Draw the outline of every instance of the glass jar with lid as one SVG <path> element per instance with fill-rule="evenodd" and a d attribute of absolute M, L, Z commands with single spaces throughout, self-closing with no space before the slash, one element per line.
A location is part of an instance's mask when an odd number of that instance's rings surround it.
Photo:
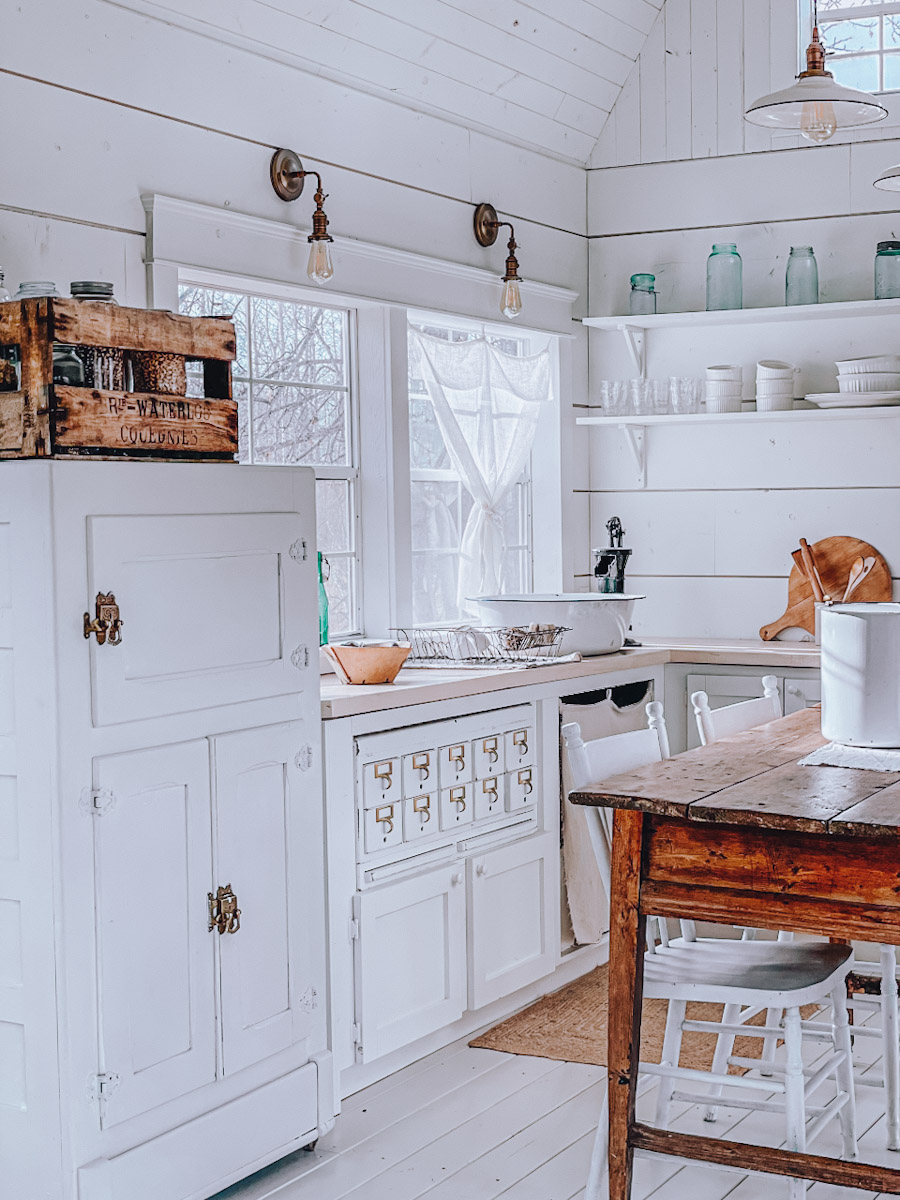
<path fill-rule="evenodd" d="M 887 299 L 900 298 L 900 241 L 889 240 L 877 243 L 877 252 L 875 257 L 874 280 L 874 293 L 875 299 Z"/>
<path fill-rule="evenodd" d="M 52 357 L 53 383 L 66 386 L 84 386 L 84 368 L 78 357 L 74 346 L 61 343 L 54 343 Z M 61 298 L 53 282 L 44 280 L 21 281 L 13 300 L 26 300 L 46 297 Z"/>
<path fill-rule="evenodd" d="M 75 351 L 84 368 L 84 387 L 121 392 L 126 387 L 126 361 L 124 349 L 105 346 L 78 346 Z M 69 285 L 73 299 L 116 305 L 113 283 L 104 281 L 74 281 Z"/>
<path fill-rule="evenodd" d="M 735 243 L 719 243 L 713 245 L 711 253 L 707 261 L 707 311 L 742 309 L 742 262 Z"/>
<path fill-rule="evenodd" d="M 647 273 L 640 273 L 631 276 L 631 287 L 629 311 L 631 315 L 640 315 L 655 314 L 657 310 L 657 294 L 654 287 L 655 283 L 655 275 Z"/>
<path fill-rule="evenodd" d="M 812 246 L 791 247 L 786 269 L 785 302 L 786 306 L 815 304 L 819 302 L 818 270 Z"/>

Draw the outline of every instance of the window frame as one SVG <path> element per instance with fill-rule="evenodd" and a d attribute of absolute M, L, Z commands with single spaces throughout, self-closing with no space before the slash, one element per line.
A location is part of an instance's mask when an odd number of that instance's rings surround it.
<path fill-rule="evenodd" d="M 843 6 L 830 10 L 820 10 L 818 14 L 819 26 L 893 15 L 900 15 L 900 0 L 876 0 L 871 4 L 860 6 Z M 835 64 L 845 58 L 871 58 L 877 60 L 879 85 L 875 90 L 861 89 L 874 96 L 884 95 L 888 96 L 900 93 L 900 87 L 884 88 L 885 48 L 883 43 L 875 50 L 829 54 L 826 59 L 826 69 L 832 69 L 828 63 Z M 800 0 L 799 10 L 800 44 L 803 48 L 808 44 L 813 14 L 812 0 Z M 900 56 L 900 45 L 889 48 L 887 52 Z M 823 33 L 823 41 L 828 49 L 828 33 Z M 889 117 L 885 124 L 892 123 Z M 842 81 L 836 77 L 837 83 Z"/>
<path fill-rule="evenodd" d="M 327 292 L 238 272 L 167 262 L 164 288 L 157 280 L 154 301 L 177 307 L 178 286 L 194 285 L 348 310 L 351 316 L 350 343 L 351 380 L 355 383 L 355 443 L 358 471 L 353 531 L 357 558 L 357 600 L 359 629 L 345 636 L 387 636 L 391 629 L 412 624 L 412 563 L 410 494 L 408 356 L 408 319 L 410 315 L 463 328 L 507 330 L 496 322 L 356 296 L 330 287 Z M 531 340 L 534 350 L 550 344 L 554 397 L 542 415 L 532 456 L 528 517 L 531 539 L 531 586 L 538 592 L 560 591 L 565 573 L 562 530 L 563 511 L 561 402 L 562 388 L 571 390 L 573 366 L 570 335 L 517 324 L 507 332 Z"/>

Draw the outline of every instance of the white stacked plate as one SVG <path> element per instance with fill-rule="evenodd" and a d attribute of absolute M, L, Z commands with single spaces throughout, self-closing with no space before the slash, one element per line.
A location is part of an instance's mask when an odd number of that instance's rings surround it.
<path fill-rule="evenodd" d="M 900 392 L 900 355 L 883 355 L 836 362 L 839 392 L 843 394 L 878 396 L 881 402 L 885 403 L 885 398 Z"/>
<path fill-rule="evenodd" d="M 806 395 L 806 400 L 822 408 L 844 408 L 894 406 L 900 405 L 900 390 L 896 391 L 866 392 L 837 392 Z"/>

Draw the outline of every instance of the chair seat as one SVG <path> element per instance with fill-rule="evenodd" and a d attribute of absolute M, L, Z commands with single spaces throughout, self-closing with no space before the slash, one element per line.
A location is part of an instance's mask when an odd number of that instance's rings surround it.
<path fill-rule="evenodd" d="M 853 955 L 852 947 L 827 943 L 762 942 L 699 938 L 693 942 L 678 938 L 644 957 L 644 995 L 649 998 L 696 1000 L 726 1004 L 763 1003 L 769 1007 L 797 1007 L 821 1000 L 847 974 Z"/>

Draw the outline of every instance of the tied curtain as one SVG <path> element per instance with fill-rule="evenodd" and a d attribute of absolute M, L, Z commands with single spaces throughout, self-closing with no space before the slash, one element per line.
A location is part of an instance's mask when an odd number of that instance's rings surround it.
<path fill-rule="evenodd" d="M 521 475 L 532 451 L 541 409 L 552 397 L 552 373 L 549 347 L 534 355 L 519 357 L 506 353 L 482 337 L 463 342 L 447 342 L 409 327 L 410 346 L 416 370 L 424 382 L 450 459 L 473 503 L 461 540 L 457 596 L 461 612 L 474 612 L 468 598 L 501 592 L 505 539 L 502 516 L 502 503 Z"/>

